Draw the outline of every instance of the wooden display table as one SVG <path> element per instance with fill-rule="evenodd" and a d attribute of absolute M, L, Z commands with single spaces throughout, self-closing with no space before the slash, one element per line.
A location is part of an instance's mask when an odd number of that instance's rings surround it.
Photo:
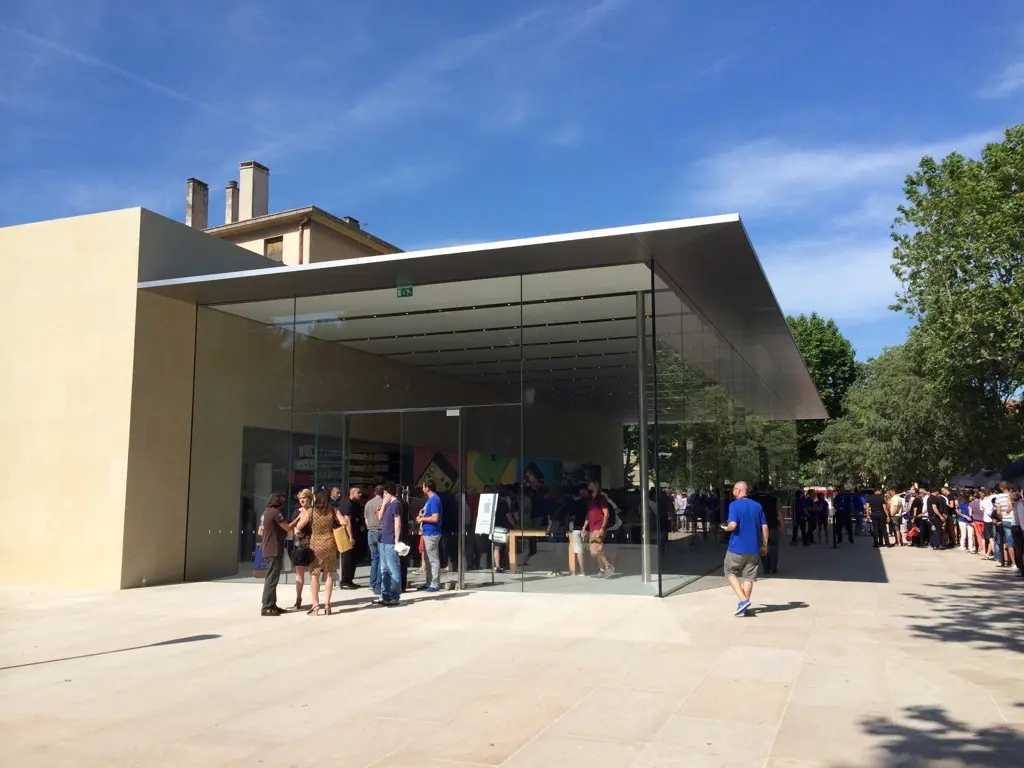
<path fill-rule="evenodd" d="M 510 529 L 508 536 L 509 549 L 508 547 L 509 569 L 511 573 L 517 573 L 517 539 L 522 538 L 545 538 L 548 534 L 545 529 Z M 570 557 L 572 547 L 570 541 Z"/>

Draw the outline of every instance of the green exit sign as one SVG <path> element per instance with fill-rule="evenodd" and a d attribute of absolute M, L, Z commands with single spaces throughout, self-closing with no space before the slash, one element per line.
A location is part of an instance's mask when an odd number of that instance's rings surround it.
<path fill-rule="evenodd" d="M 414 292 L 413 286 L 401 286 L 397 288 L 397 298 L 409 298 L 413 296 Z"/>

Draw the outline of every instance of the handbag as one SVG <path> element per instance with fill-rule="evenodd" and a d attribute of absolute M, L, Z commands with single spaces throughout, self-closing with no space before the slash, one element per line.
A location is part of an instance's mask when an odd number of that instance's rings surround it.
<path fill-rule="evenodd" d="M 495 527 L 490 536 L 491 541 L 496 544 L 506 544 L 508 541 L 509 533 L 508 529 L 500 527 Z"/>
<path fill-rule="evenodd" d="M 292 562 L 295 566 L 307 567 L 311 565 L 313 560 L 313 551 L 306 545 L 297 545 L 293 547 L 291 556 Z"/>
<path fill-rule="evenodd" d="M 333 530 L 334 539 L 339 553 L 344 553 L 353 549 L 354 545 L 348 533 L 348 529 L 344 526 L 341 526 Z"/>

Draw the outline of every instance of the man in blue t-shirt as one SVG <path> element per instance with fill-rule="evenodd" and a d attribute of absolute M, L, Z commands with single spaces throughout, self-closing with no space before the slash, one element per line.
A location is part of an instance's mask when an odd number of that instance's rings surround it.
<path fill-rule="evenodd" d="M 731 535 L 724 563 L 725 576 L 739 599 L 735 612 L 736 616 L 745 616 L 750 608 L 753 585 L 756 580 L 760 554 L 766 554 L 769 534 L 766 516 L 761 505 L 747 497 L 748 485 L 742 481 L 735 484 L 733 491 L 734 500 L 729 507 L 728 522 L 720 527 Z"/>
<path fill-rule="evenodd" d="M 425 591 L 432 593 L 439 592 L 440 564 L 440 545 L 442 530 L 443 505 L 440 497 L 437 493 L 435 480 L 427 478 L 422 485 L 422 490 L 427 499 L 424 507 L 415 520 L 422 525 L 422 533 L 424 548 L 424 560 L 426 580 Z"/>
<path fill-rule="evenodd" d="M 381 596 L 379 602 L 387 606 L 398 604 L 402 589 L 401 565 L 395 547 L 401 540 L 402 508 L 395 483 L 387 483 L 384 488 L 381 518 L 381 534 L 379 546 L 379 555 L 381 574 Z"/>
<path fill-rule="evenodd" d="M 835 517 L 833 525 L 833 547 L 837 548 L 842 539 L 843 529 L 846 529 L 850 544 L 854 543 L 853 520 L 854 506 L 857 502 L 855 496 L 847 492 L 844 487 L 840 485 L 834 497 L 834 502 Z"/>

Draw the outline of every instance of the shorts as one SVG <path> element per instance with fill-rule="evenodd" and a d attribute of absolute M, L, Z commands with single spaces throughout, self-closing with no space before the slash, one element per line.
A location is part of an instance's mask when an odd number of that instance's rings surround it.
<path fill-rule="evenodd" d="M 888 525 L 890 533 L 894 535 L 902 532 L 902 518 L 897 517 L 893 517 L 888 521 Z"/>
<path fill-rule="evenodd" d="M 1014 548 L 1014 539 L 1012 531 L 1012 523 L 1008 520 L 1002 522 L 1004 541 L 1004 545 L 1010 548 Z"/>
<path fill-rule="evenodd" d="M 724 571 L 726 576 L 735 576 L 743 580 L 752 582 L 756 581 L 760 559 L 759 555 L 740 554 L 727 551 L 724 562 Z"/>
<path fill-rule="evenodd" d="M 604 534 L 598 533 L 591 533 L 589 539 L 590 555 L 595 556 L 599 555 L 603 552 L 604 542 Z"/>
<path fill-rule="evenodd" d="M 993 537 L 993 524 L 990 522 L 983 522 L 983 537 L 985 541 L 990 541 Z"/>
<path fill-rule="evenodd" d="M 570 531 L 572 549 L 574 554 L 582 554 L 584 551 L 582 535 L 580 531 Z"/>

